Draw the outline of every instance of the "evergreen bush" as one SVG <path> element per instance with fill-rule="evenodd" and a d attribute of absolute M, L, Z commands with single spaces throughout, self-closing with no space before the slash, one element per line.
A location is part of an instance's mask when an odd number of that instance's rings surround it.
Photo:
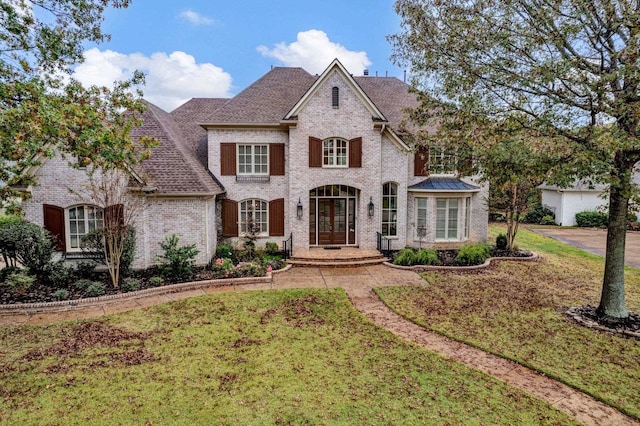
<path fill-rule="evenodd" d="M 395 257 L 393 262 L 395 265 L 410 266 L 416 264 L 416 255 L 415 251 L 411 248 L 404 248 L 397 253 Z"/>
<path fill-rule="evenodd" d="M 178 282 L 187 280 L 192 278 L 194 274 L 195 258 L 199 252 L 194 244 L 186 246 L 178 246 L 179 239 L 174 233 L 159 244 L 165 252 L 158 257 L 159 262 L 158 267 L 161 275 L 166 279 L 173 282 Z"/>
<path fill-rule="evenodd" d="M 423 248 L 418 251 L 415 256 L 415 264 L 422 265 L 436 265 L 440 262 L 436 251 L 435 250 Z"/>
<path fill-rule="evenodd" d="M 489 246 L 484 243 L 477 243 L 475 244 L 469 244 L 462 247 L 458 252 L 455 259 L 455 263 L 458 265 L 463 266 L 479 265 L 484 263 L 491 255 Z"/>
<path fill-rule="evenodd" d="M 584 211 L 582 212 L 576 213 L 575 217 L 576 223 L 578 227 L 606 227 L 608 223 L 608 214 L 595 211 Z"/>

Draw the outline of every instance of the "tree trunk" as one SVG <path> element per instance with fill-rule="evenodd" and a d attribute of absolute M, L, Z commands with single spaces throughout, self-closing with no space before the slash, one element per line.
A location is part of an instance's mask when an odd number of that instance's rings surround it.
<path fill-rule="evenodd" d="M 622 166 L 618 158 L 622 156 L 617 154 L 615 168 L 609 195 L 609 217 L 604 274 L 600 304 L 597 310 L 599 316 L 623 320 L 629 315 L 625 305 L 625 291 L 624 264 L 628 207 L 631 189 L 631 174 L 633 163 L 630 168 Z"/>

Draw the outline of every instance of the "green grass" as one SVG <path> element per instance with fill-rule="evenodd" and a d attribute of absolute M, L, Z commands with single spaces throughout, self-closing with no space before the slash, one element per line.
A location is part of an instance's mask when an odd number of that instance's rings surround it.
<path fill-rule="evenodd" d="M 0 391 L 0 425 L 75 424 L 373 424 L 573 424 L 572 420 L 548 405 L 497 380 L 443 358 L 381 330 L 355 311 L 342 290 L 292 290 L 284 291 L 226 293 L 199 297 L 88 321 L 0 329 L 2 384 Z"/>
<path fill-rule="evenodd" d="M 517 244 L 522 248 L 533 250 L 542 256 L 541 262 L 502 262 L 488 270 L 469 274 L 431 272 L 424 274 L 425 286 L 417 288 L 388 287 L 376 289 L 377 294 L 395 311 L 422 326 L 541 371 L 587 393 L 640 420 L 640 345 L 637 340 L 619 337 L 581 327 L 566 319 L 563 313 L 569 306 L 598 305 L 604 263 L 603 259 L 522 228 L 518 233 Z M 640 269 L 626 268 L 626 304 L 631 311 L 640 312 Z M 490 231 L 492 238 L 505 231 L 500 226 L 491 226 Z"/>

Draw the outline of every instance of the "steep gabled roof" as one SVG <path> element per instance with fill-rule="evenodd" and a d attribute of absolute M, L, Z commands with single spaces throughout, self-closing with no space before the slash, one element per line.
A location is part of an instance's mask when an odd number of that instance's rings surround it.
<path fill-rule="evenodd" d="M 208 142 L 206 130 L 196 123 L 209 122 L 214 120 L 216 110 L 226 103 L 230 99 L 226 98 L 193 98 L 169 113 L 176 122 L 180 128 L 184 137 L 182 140 L 190 152 L 194 152 L 200 163 L 208 170 Z"/>
<path fill-rule="evenodd" d="M 135 167 L 136 171 L 142 178 L 148 186 L 157 188 L 157 194 L 178 196 L 193 195 L 216 195 L 224 191 L 197 159 L 195 153 L 188 148 L 182 131 L 171 115 L 154 105 L 147 102 L 148 106 L 142 117 L 142 125 L 132 130 L 131 135 L 134 140 L 142 136 L 152 136 L 158 140 L 159 144 L 151 153 L 151 157 Z"/>
<path fill-rule="evenodd" d="M 365 107 L 369 110 L 373 118 L 380 121 L 388 121 L 384 115 L 355 81 L 351 75 L 347 71 L 337 58 L 334 60 L 299 100 L 292 107 L 285 117 L 285 119 L 290 119 L 298 115 L 299 112 L 318 89 L 329 77 L 334 70 L 342 75 L 346 83 L 360 99 Z"/>
<path fill-rule="evenodd" d="M 305 93 L 314 82 L 316 78 L 301 68 L 291 68 L 275 67 L 257 81 L 224 104 L 216 113 L 212 121 L 202 121 L 203 124 L 250 124 L 254 125 L 265 124 L 271 125 L 279 124 L 285 115 L 291 108 Z"/>

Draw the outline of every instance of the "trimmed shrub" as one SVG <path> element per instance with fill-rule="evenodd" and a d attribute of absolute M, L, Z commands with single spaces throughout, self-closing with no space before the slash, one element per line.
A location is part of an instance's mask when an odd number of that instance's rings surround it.
<path fill-rule="evenodd" d="M 491 256 L 490 249 L 488 245 L 484 243 L 478 243 L 476 244 L 469 244 L 462 247 L 458 252 L 455 259 L 455 264 L 462 266 L 478 265 L 482 264 Z"/>
<path fill-rule="evenodd" d="M 45 269 L 45 281 L 50 284 L 54 287 L 65 287 L 69 285 L 74 273 L 73 268 L 67 267 L 63 261 L 59 261 L 48 264 Z"/>
<path fill-rule="evenodd" d="M 582 227 L 606 227 L 608 223 L 608 214 L 595 211 L 584 211 L 582 212 L 576 213 L 575 218 L 577 226 Z"/>
<path fill-rule="evenodd" d="M 86 279 L 91 279 L 95 277 L 96 262 L 91 261 L 84 261 L 77 263 L 75 267 L 75 271 L 79 278 Z"/>
<path fill-rule="evenodd" d="M 213 273 L 215 278 L 226 278 L 234 276 L 235 269 L 232 260 L 228 258 L 218 258 L 208 266 Z"/>
<path fill-rule="evenodd" d="M 21 268 L 20 268 L 16 266 L 6 266 L 0 270 L 0 281 L 5 282 L 8 277 L 13 274 L 21 271 Z"/>
<path fill-rule="evenodd" d="M 98 297 L 104 295 L 106 291 L 105 288 L 105 284 L 99 281 L 93 281 L 86 289 L 84 294 L 88 297 Z"/>
<path fill-rule="evenodd" d="M 28 273 L 27 271 L 23 270 L 11 274 L 7 277 L 5 281 L 6 285 L 10 288 L 13 293 L 17 295 L 21 295 L 25 293 L 34 283 L 36 278 Z"/>
<path fill-rule="evenodd" d="M 436 251 L 435 250 L 423 248 L 418 251 L 415 256 L 415 264 L 424 265 L 435 265 L 439 263 L 439 259 Z"/>
<path fill-rule="evenodd" d="M 265 252 L 266 254 L 272 256 L 277 255 L 281 252 L 280 251 L 278 244 L 274 242 L 267 242 L 265 245 Z"/>
<path fill-rule="evenodd" d="M 52 297 L 57 300 L 59 301 L 63 300 L 67 300 L 69 297 L 69 291 L 65 289 L 59 289 L 52 293 Z"/>
<path fill-rule="evenodd" d="M 395 265 L 410 266 L 416 264 L 416 254 L 414 250 L 410 248 L 404 248 L 397 253 L 395 258 L 393 262 Z"/>
<path fill-rule="evenodd" d="M 140 289 L 141 285 L 139 280 L 135 278 L 125 278 L 122 283 L 121 287 L 124 292 L 129 292 L 136 291 Z"/>
<path fill-rule="evenodd" d="M 537 204 L 526 212 L 520 221 L 524 223 L 535 224 L 541 224 L 542 219 L 546 216 L 550 216 L 553 218 L 555 218 L 553 211 L 546 207 L 539 204 Z"/>
<path fill-rule="evenodd" d="M 539 224 L 542 225 L 554 225 L 556 224 L 553 216 L 547 215 L 540 220 Z"/>
<path fill-rule="evenodd" d="M 194 244 L 187 246 L 178 246 L 179 238 L 174 234 L 162 241 L 160 244 L 165 253 L 158 257 L 159 262 L 158 268 L 162 276 L 167 280 L 175 282 L 184 281 L 193 277 L 195 264 L 195 258 L 199 252 Z"/>
<path fill-rule="evenodd" d="M 156 287 L 161 286 L 164 282 L 164 278 L 159 276 L 154 276 L 149 279 L 150 286 Z"/>
<path fill-rule="evenodd" d="M 499 250 L 506 250 L 508 245 L 508 240 L 505 234 L 499 234 L 496 238 L 496 249 Z"/>
<path fill-rule="evenodd" d="M 214 258 L 233 258 L 234 254 L 234 251 L 230 243 L 222 243 L 217 246 Z"/>
<path fill-rule="evenodd" d="M 94 281 L 90 279 L 79 279 L 73 284 L 76 289 L 84 292 Z"/>
<path fill-rule="evenodd" d="M 35 224 L 22 220 L 15 221 L 11 220 L 0 226 L 0 250 L 7 265 L 14 266 L 19 263 L 31 270 L 35 274 L 42 275 L 46 265 L 50 262 L 54 252 L 54 246 L 49 233 L 41 227 Z"/>

